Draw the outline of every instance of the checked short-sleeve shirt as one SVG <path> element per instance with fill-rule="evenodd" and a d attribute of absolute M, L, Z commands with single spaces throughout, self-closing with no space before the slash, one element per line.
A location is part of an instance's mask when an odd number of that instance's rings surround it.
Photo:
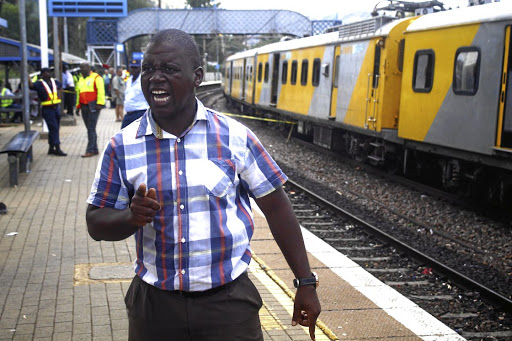
<path fill-rule="evenodd" d="M 254 226 L 249 197 L 261 198 L 284 184 L 287 178 L 267 152 L 254 134 L 247 128 L 229 117 L 206 108 L 197 100 L 197 112 L 193 125 L 179 137 L 161 130 L 153 119 L 150 108 L 141 118 L 112 137 L 100 159 L 88 203 L 100 207 L 109 207 L 122 210 L 129 207 L 131 198 L 141 183 L 145 183 L 148 189 L 155 188 L 161 208 L 152 222 L 135 232 L 137 258 L 135 262 L 135 272 L 146 282 L 165 290 L 203 291 L 230 282 L 246 271 L 251 258 L 250 240 L 253 234 Z"/>

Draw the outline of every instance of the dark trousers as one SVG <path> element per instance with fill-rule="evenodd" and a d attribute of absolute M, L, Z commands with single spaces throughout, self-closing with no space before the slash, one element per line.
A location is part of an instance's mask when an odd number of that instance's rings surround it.
<path fill-rule="evenodd" d="M 183 295 L 178 292 L 161 290 L 144 282 L 141 278 L 135 275 L 125 298 L 129 321 L 129 341 L 236 341 L 263 341 L 263 337 L 259 317 L 259 310 L 262 305 L 262 300 L 256 288 L 245 272 L 239 278 L 223 287 L 219 290 L 213 289 L 211 293 L 207 292 L 198 296 L 191 296 Z"/>
<path fill-rule="evenodd" d="M 96 111 L 92 112 L 89 107 L 89 106 L 85 104 L 81 104 L 82 117 L 87 130 L 88 140 L 86 151 L 88 153 L 98 153 L 96 127 L 100 113 L 100 109 L 96 109 Z"/>
<path fill-rule="evenodd" d="M 48 143 L 51 145 L 60 145 L 59 133 L 60 125 L 60 118 L 61 120 L 60 110 L 58 105 L 54 106 L 42 106 L 42 116 L 46 123 L 48 127 L 49 132 L 48 133 Z"/>
<path fill-rule="evenodd" d="M 137 110 L 139 111 L 135 111 L 127 112 L 127 113 L 123 118 L 122 124 L 121 125 L 121 129 L 127 126 L 134 121 L 143 116 L 143 114 L 147 111 L 145 110 Z"/>
<path fill-rule="evenodd" d="M 75 106 L 76 104 L 76 95 L 75 88 L 73 87 L 69 87 L 65 89 L 64 96 L 64 109 L 66 110 L 66 114 L 71 115 L 73 115 Z"/>

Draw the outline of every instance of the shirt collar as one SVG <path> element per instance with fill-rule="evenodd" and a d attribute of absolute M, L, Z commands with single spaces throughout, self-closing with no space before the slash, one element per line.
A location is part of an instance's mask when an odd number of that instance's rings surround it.
<path fill-rule="evenodd" d="M 140 122 L 136 137 L 139 138 L 143 136 L 153 135 L 159 139 L 174 139 L 178 137 L 164 130 L 158 126 L 153 117 L 152 112 L 149 107 L 143 116 Z M 201 101 L 196 98 L 197 109 L 195 117 L 193 122 L 191 125 L 182 135 L 186 134 L 194 127 L 196 122 L 202 120 L 207 121 L 207 111 Z"/>

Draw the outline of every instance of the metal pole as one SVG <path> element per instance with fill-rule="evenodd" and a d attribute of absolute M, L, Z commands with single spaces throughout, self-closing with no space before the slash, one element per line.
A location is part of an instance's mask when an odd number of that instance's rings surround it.
<path fill-rule="evenodd" d="M 60 53 L 59 40 L 60 34 L 59 36 L 58 21 L 58 17 L 53 17 L 53 46 L 54 68 L 54 78 L 60 81 L 62 77 L 61 75 L 60 66 Z"/>
<path fill-rule="evenodd" d="M 40 30 L 40 37 L 41 59 L 41 68 L 49 66 L 48 51 L 48 38 L 47 15 L 47 9 L 46 0 L 39 0 L 39 8 Z"/>
<path fill-rule="evenodd" d="M 63 21 L 64 31 L 64 51 L 65 53 L 69 53 L 68 46 L 68 32 L 67 17 L 64 17 L 64 23 Z"/>
<path fill-rule="evenodd" d="M 29 97 L 28 76 L 28 70 L 27 41 L 26 21 L 25 10 L 25 0 L 20 0 L 19 3 L 20 36 L 21 40 L 22 76 L 21 74 L 22 83 L 22 92 L 23 96 L 22 99 L 23 117 L 25 132 L 29 133 L 30 129 L 29 104 Z"/>

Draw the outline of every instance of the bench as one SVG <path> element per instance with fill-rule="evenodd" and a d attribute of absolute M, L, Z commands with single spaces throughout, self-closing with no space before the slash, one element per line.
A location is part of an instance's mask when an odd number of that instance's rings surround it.
<path fill-rule="evenodd" d="M 39 131 L 29 131 L 27 132 L 23 131 L 15 135 L 0 151 L 0 153 L 7 153 L 8 155 L 9 170 L 10 186 L 18 186 L 18 173 L 25 172 L 30 172 L 30 163 L 33 159 L 32 146 L 33 142 L 39 137 Z"/>

